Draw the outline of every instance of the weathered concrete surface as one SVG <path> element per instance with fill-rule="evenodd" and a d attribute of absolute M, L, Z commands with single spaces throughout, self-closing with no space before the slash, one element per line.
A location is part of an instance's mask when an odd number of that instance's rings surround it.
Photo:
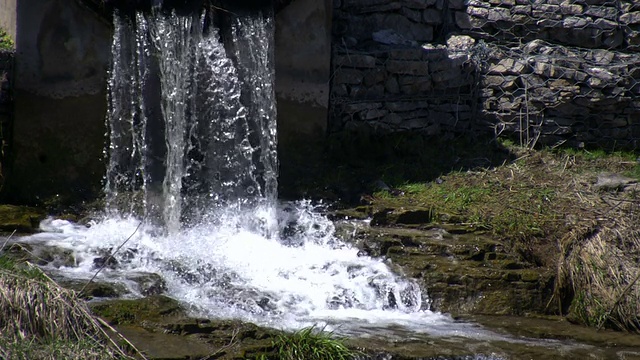
<path fill-rule="evenodd" d="M 17 4 L 18 0 L 0 0 L 0 27 L 4 29 L 11 37 L 12 39 L 16 39 L 16 24 L 17 26 L 16 17 Z"/>
<path fill-rule="evenodd" d="M 12 144 L 11 177 L 3 189 L 4 201 L 25 203 L 38 203 L 59 197 L 77 200 L 94 196 L 100 189 L 100 181 L 104 172 L 103 151 L 105 142 L 106 80 L 110 54 L 111 30 L 108 22 L 79 1 L 53 0 L 0 0 L 0 25 L 11 30 L 13 20 L 16 35 L 15 118 Z M 276 20 L 276 89 L 278 97 L 278 122 L 281 153 L 305 153 L 316 150 L 324 139 L 327 120 L 331 47 L 331 1 L 295 0 L 280 10 Z M 278 2 L 279 7 L 286 2 Z"/>
<path fill-rule="evenodd" d="M 110 26 L 88 10 L 81 7 L 75 2 L 63 0 L 21 0 L 16 6 L 16 47 L 15 106 L 12 147 L 11 176 L 3 190 L 7 201 L 34 203 L 52 199 L 58 194 L 75 200 L 93 195 L 99 187 L 103 172 L 104 118 L 106 111 L 106 75 L 108 67 L 110 50 Z M 5 8 L 0 8 L 0 13 L 5 13 Z"/>
<path fill-rule="evenodd" d="M 309 144 L 323 140 L 325 134 L 327 122 L 331 50 L 331 15 L 332 3 L 328 0 L 321 1 L 313 0 L 296 0 L 279 12 L 276 18 L 275 51 L 276 73 L 276 90 L 278 105 L 278 130 L 281 147 L 285 148 L 302 143 Z"/>

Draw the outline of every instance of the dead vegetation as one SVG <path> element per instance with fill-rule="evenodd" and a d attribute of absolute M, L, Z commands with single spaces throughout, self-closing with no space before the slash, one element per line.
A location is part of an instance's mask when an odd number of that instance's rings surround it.
<path fill-rule="evenodd" d="M 606 153 L 602 151 L 570 150 L 550 150 L 534 151 L 506 144 L 516 159 L 497 166 L 445 173 L 433 181 L 399 185 L 400 197 L 383 190 L 374 195 L 372 205 L 382 207 L 418 206 L 431 209 L 437 214 L 446 214 L 445 220 L 466 224 L 489 233 L 530 263 L 557 270 L 553 296 L 548 307 L 548 312 L 567 315 L 570 320 L 599 328 L 604 327 L 640 332 L 640 215 L 640 164 L 637 153 Z"/>
<path fill-rule="evenodd" d="M 0 358 L 20 360 L 91 359 L 134 359 L 113 338 L 107 333 L 108 325 L 92 315 L 85 302 L 78 297 L 74 291 L 63 289 L 36 267 L 29 264 L 19 265 L 0 254 Z"/>

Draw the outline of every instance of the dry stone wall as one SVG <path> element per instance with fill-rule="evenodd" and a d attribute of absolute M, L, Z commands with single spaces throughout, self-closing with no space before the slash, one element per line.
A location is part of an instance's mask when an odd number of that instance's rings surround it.
<path fill-rule="evenodd" d="M 371 130 L 382 133 L 408 131 L 450 137 L 463 133 L 489 131 L 498 136 L 510 136 L 529 146 L 540 144 L 634 149 L 640 147 L 640 3 L 633 0 L 335 0 L 334 4 L 333 65 L 330 130 L 335 132 Z"/>

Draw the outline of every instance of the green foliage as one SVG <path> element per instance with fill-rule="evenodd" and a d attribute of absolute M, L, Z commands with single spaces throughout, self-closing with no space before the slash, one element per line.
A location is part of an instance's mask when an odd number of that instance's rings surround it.
<path fill-rule="evenodd" d="M 14 42 L 4 29 L 0 28 L 0 50 L 13 50 L 15 45 Z"/>
<path fill-rule="evenodd" d="M 358 354 L 356 351 L 350 349 L 345 346 L 342 339 L 334 337 L 333 333 L 324 331 L 324 329 L 319 330 L 312 326 L 298 331 L 291 334 L 282 334 L 277 336 L 272 345 L 274 349 L 271 354 L 263 354 L 257 357 L 258 360 L 329 360 L 346 360 L 355 359 Z"/>

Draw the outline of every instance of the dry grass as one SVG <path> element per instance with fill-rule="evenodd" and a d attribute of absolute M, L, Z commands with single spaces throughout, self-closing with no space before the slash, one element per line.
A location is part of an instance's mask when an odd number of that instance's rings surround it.
<path fill-rule="evenodd" d="M 89 311 L 84 301 L 78 298 L 74 292 L 60 287 L 37 268 L 29 265 L 28 268 L 10 271 L 6 266 L 0 269 L 0 358 L 6 359 L 132 359 L 108 335 L 103 329 L 100 322 Z"/>
<path fill-rule="evenodd" d="M 640 232 L 637 225 L 637 215 L 640 211 L 640 203 L 626 202 L 598 221 L 594 221 L 592 226 L 581 232 L 573 232 L 560 243 L 561 255 L 558 264 L 555 298 L 560 306 L 570 305 L 568 310 L 570 318 L 575 321 L 599 328 L 605 327 L 636 332 L 640 331 L 640 248 Z M 571 298 L 570 304 L 561 300 Z M 569 298 L 567 294 L 574 295 Z"/>
<path fill-rule="evenodd" d="M 602 151 L 567 150 L 551 150 L 535 151 L 509 146 L 516 159 L 495 167 L 448 173 L 441 176 L 439 182 L 416 183 L 399 186 L 404 196 L 394 196 L 381 192 L 374 197 L 374 206 L 402 207 L 408 204 L 432 209 L 437 213 L 454 213 L 459 221 L 486 229 L 495 239 L 504 243 L 508 250 L 519 253 L 525 261 L 537 265 L 556 269 L 557 273 L 553 296 L 548 307 L 549 312 L 568 315 L 571 320 L 596 327 L 606 327 L 640 332 L 640 189 L 640 185 L 632 184 L 618 188 L 598 188 L 594 183 L 601 174 L 612 173 L 640 180 L 640 165 L 637 153 L 606 153 Z"/>

